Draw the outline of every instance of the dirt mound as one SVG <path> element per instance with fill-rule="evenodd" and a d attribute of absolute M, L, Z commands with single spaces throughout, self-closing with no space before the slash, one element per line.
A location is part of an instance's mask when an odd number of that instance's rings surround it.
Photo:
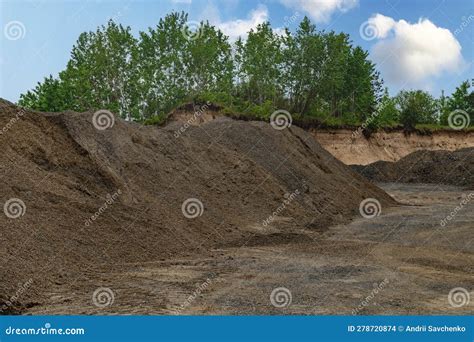
<path fill-rule="evenodd" d="M 178 255 L 191 255 L 200 251 L 234 244 L 238 247 L 256 236 L 266 237 L 281 234 L 286 239 L 294 233 L 306 229 L 318 229 L 344 220 L 357 213 L 360 202 L 367 197 L 377 198 L 385 207 L 394 203 L 390 197 L 330 155 L 304 130 L 294 127 L 280 131 L 263 122 L 241 122 L 220 118 L 196 127 L 173 121 L 164 128 L 140 126 L 117 119 L 112 127 L 100 131 L 93 124 L 93 113 L 42 113 L 25 111 L 5 101 L 0 101 L 0 108 L 0 187 L 4 209 L 1 216 L 0 277 L 0 311 L 11 312 L 47 300 L 49 285 L 75 287 L 97 267 L 112 269 L 117 264 L 146 262 Z"/>
<path fill-rule="evenodd" d="M 396 162 L 379 161 L 365 166 L 357 165 L 352 166 L 353 169 L 372 181 L 379 182 L 425 183 L 448 184 L 474 188 L 474 148 L 465 148 L 454 152 L 448 151 L 417 151 L 412 153 Z"/>

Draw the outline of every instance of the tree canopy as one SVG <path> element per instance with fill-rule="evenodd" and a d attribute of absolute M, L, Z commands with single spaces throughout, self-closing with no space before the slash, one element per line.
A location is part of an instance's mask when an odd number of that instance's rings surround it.
<path fill-rule="evenodd" d="M 157 25 L 134 37 L 130 27 L 125 27 L 111 20 L 93 32 L 82 32 L 73 48 L 66 68 L 55 78 L 50 75 L 31 90 L 20 96 L 19 105 L 44 112 L 70 110 L 81 111 L 107 109 L 128 120 L 144 121 L 163 116 L 179 104 L 199 98 L 209 100 L 266 118 L 276 109 L 285 109 L 296 115 L 348 123 L 360 123 L 370 120 L 370 125 L 376 127 L 401 121 L 407 127 L 422 123 L 446 123 L 450 112 L 460 108 L 474 116 L 474 96 L 469 82 L 464 82 L 451 97 L 438 100 L 421 91 L 403 91 L 395 98 L 390 98 L 383 88 L 383 82 L 375 65 L 370 61 L 368 52 L 354 45 L 348 34 L 321 31 L 305 16 L 294 33 L 286 29 L 283 33 L 274 31 L 268 21 L 249 31 L 247 38 L 232 42 L 218 28 L 204 21 L 192 27 L 186 13 L 173 12 L 160 20 Z"/>

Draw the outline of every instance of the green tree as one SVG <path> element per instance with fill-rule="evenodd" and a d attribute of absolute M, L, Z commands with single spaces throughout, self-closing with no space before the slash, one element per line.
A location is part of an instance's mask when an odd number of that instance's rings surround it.
<path fill-rule="evenodd" d="M 132 78 L 133 71 L 132 56 L 136 43 L 129 27 L 125 28 L 110 20 L 106 26 L 102 26 L 95 31 L 81 34 L 77 42 L 73 47 L 70 60 L 65 71 L 60 73 L 60 77 L 68 88 L 75 94 L 75 109 L 80 110 L 107 109 L 118 113 L 122 117 L 130 120 L 133 106 L 132 89 L 133 85 Z"/>
<path fill-rule="evenodd" d="M 31 91 L 27 91 L 27 93 L 20 95 L 20 99 L 18 103 L 21 106 L 35 110 L 50 112 L 57 112 L 67 110 L 70 106 L 68 96 L 59 79 L 54 79 L 51 74 L 49 77 L 45 78 L 43 82 L 38 82 L 37 86 Z"/>
<path fill-rule="evenodd" d="M 281 63 L 282 59 L 281 40 L 279 36 L 273 32 L 269 22 L 266 22 L 257 26 L 255 30 L 251 29 L 246 40 L 236 52 L 243 54 L 237 57 L 241 61 L 242 85 L 247 100 L 258 104 L 262 104 L 268 100 L 275 104 L 282 94 L 282 87 L 279 83 L 281 76 Z"/>
<path fill-rule="evenodd" d="M 294 38 L 287 29 L 283 39 L 283 46 L 285 46 L 283 53 L 283 70 L 281 83 L 285 85 L 285 94 L 287 94 L 291 110 L 298 113 L 307 114 L 312 105 L 317 102 L 320 95 L 320 91 L 323 74 L 322 73 L 325 54 L 324 40 L 320 34 L 316 31 L 316 28 L 306 16 L 301 22 Z"/>
<path fill-rule="evenodd" d="M 373 130 L 374 130 L 380 127 L 384 127 L 391 126 L 399 122 L 400 118 L 399 119 L 400 114 L 397 106 L 396 99 L 390 97 L 389 93 L 387 88 L 385 88 L 379 104 L 378 105 L 375 111 L 372 115 L 366 118 L 367 126 Z"/>
<path fill-rule="evenodd" d="M 193 93 L 198 94 L 206 92 L 219 92 L 230 93 L 232 89 L 233 66 L 232 53 L 232 49 L 227 37 L 218 29 L 206 22 L 201 24 L 200 32 L 196 39 L 193 39 L 188 42 L 187 50 L 190 52 L 186 54 L 184 60 L 186 71 L 186 77 L 192 80 L 191 89 Z"/>
<path fill-rule="evenodd" d="M 446 102 L 446 108 L 442 114 L 441 121 L 444 125 L 448 125 L 448 120 L 449 114 L 456 110 L 461 110 L 467 112 L 470 117 L 470 124 L 474 126 L 474 92 L 470 90 L 471 86 L 470 82 L 466 80 L 459 85 L 455 90 L 451 96 Z"/>
<path fill-rule="evenodd" d="M 436 102 L 430 94 L 421 90 L 415 90 L 413 91 L 402 91 L 398 94 L 396 99 L 398 108 L 400 112 L 400 120 L 406 129 L 411 129 L 415 128 L 416 124 L 429 124 L 438 122 L 438 107 Z"/>
<path fill-rule="evenodd" d="M 143 117 L 148 117 L 162 114 L 170 110 L 186 97 L 191 86 L 192 80 L 187 77 L 185 67 L 185 47 L 188 43 L 187 36 L 183 33 L 186 28 L 186 24 L 188 16 L 184 13 L 171 13 L 159 21 L 158 25 L 154 29 L 150 28 L 147 33 L 141 32 L 136 56 L 139 76 L 139 87 L 141 95 L 140 105 L 140 111 Z"/>
<path fill-rule="evenodd" d="M 360 120 L 365 120 L 374 112 L 382 92 L 382 82 L 374 64 L 368 58 L 368 52 L 359 47 L 356 47 L 351 50 L 345 80 L 346 91 L 344 92 L 347 100 L 347 110 Z M 385 102 L 389 102 L 385 97 Z"/>
<path fill-rule="evenodd" d="M 323 72 L 323 83 L 324 98 L 328 101 L 331 114 L 336 117 L 342 116 L 343 108 L 341 101 L 347 100 L 350 95 L 347 91 L 347 87 L 345 83 L 347 74 L 351 48 L 348 35 L 343 33 L 337 34 L 333 32 L 324 35 L 325 41 L 325 47 L 326 55 Z"/>
<path fill-rule="evenodd" d="M 348 34 L 331 32 L 319 32 L 306 16 L 293 35 L 287 28 L 283 35 L 275 33 L 268 22 L 259 25 L 248 33 L 248 38 L 244 41 L 240 39 L 232 46 L 227 38 L 220 30 L 206 22 L 202 22 L 191 32 L 187 26 L 189 16 L 185 13 L 172 12 L 161 19 L 155 27 L 139 33 L 138 39 L 134 38 L 129 27 L 124 27 L 112 21 L 92 32 L 82 33 L 73 47 L 70 60 L 57 79 L 49 77 L 21 97 L 20 103 L 29 107 L 46 111 L 70 109 L 78 111 L 104 109 L 116 112 L 123 118 L 152 122 L 162 122 L 165 114 L 184 101 L 207 99 L 244 109 L 264 118 L 275 108 L 286 109 L 303 116 L 338 117 L 335 121 L 356 123 L 367 119 L 379 105 L 382 83 L 373 63 L 368 58 L 368 53 L 359 47 L 353 47 Z"/>
<path fill-rule="evenodd" d="M 34 109 L 49 111 L 59 111 L 67 109 L 81 111 L 99 109 L 107 109 L 118 113 L 121 117 L 129 119 L 132 111 L 134 97 L 132 76 L 134 68 L 132 64 L 132 55 L 136 42 L 130 32 L 130 28 L 125 28 L 109 20 L 107 26 L 102 26 L 94 32 L 86 32 L 81 34 L 72 49 L 71 57 L 65 70 L 59 73 L 59 79 L 47 78 L 34 89 L 21 96 L 19 103 Z"/>

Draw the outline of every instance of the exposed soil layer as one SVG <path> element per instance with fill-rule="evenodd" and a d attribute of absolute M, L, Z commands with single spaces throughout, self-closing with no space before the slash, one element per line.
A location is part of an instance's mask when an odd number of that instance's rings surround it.
<path fill-rule="evenodd" d="M 416 151 L 427 150 L 433 151 L 440 150 L 452 151 L 465 148 L 474 147 L 474 131 L 464 131 L 444 130 L 421 134 L 421 132 L 414 132 L 408 135 L 402 131 L 395 131 L 387 132 L 383 131 L 374 133 L 368 138 L 356 130 L 343 130 L 313 130 L 311 131 L 314 136 L 323 147 L 337 158 L 348 165 L 352 164 L 365 165 L 379 161 L 396 161 Z"/>
<path fill-rule="evenodd" d="M 382 206 L 380 216 L 372 218 L 360 217 L 349 223 L 336 225 L 322 231 L 294 229 L 298 237 L 289 234 L 286 227 L 272 224 L 265 238 L 246 245 L 235 244 L 207 250 L 196 256 L 171 258 L 144 263 L 121 263 L 111 266 L 97 265 L 73 284 L 56 284 L 48 290 L 48 300 L 26 311 L 31 314 L 178 314 L 182 315 L 223 314 L 259 314 L 373 315 L 434 314 L 453 315 L 472 314 L 474 310 L 473 295 L 474 240 L 472 234 L 472 223 L 474 219 L 474 202 L 467 203 L 444 227 L 439 223 L 448 216 L 468 192 L 453 186 L 386 184 L 382 187 L 404 205 L 388 208 Z M 92 304 L 93 292 L 100 286 L 110 287 L 115 299 L 102 309 Z M 457 293 L 454 306 L 449 303 L 449 292 L 457 288 L 462 288 L 471 293 L 469 302 L 462 292 Z M 287 288 L 292 300 L 281 291 L 277 306 L 272 305 L 271 292 L 280 287 Z M 291 220 L 290 215 L 281 218 Z"/>
<path fill-rule="evenodd" d="M 356 171 L 370 180 L 377 182 L 427 183 L 444 184 L 448 184 L 468 187 L 474 190 L 474 148 L 466 148 L 454 152 L 446 151 L 419 151 L 412 153 L 396 162 L 379 161 L 368 165 L 356 165 L 350 166 Z"/>
<path fill-rule="evenodd" d="M 0 309 L 5 313 L 18 313 L 55 300 L 50 295 L 52 287 L 67 291 L 66 301 L 85 288 L 88 280 L 93 278 L 96 288 L 109 280 L 116 265 L 143 265 L 150 262 L 163 262 L 172 258 L 200 256 L 212 249 L 233 246 L 285 243 L 298 239 L 302 230 L 319 233 L 338 223 L 345 223 L 358 212 L 360 202 L 366 198 L 377 198 L 385 208 L 395 203 L 388 195 L 329 154 L 305 130 L 295 127 L 278 131 L 265 122 L 246 122 L 220 118 L 194 127 L 175 121 L 162 128 L 142 126 L 124 122 L 116 118 L 113 126 L 104 130 L 97 130 L 93 124 L 93 113 L 41 113 L 25 111 L 5 101 L 0 101 L 0 190 L 3 206 L 13 199 L 18 205 L 0 215 Z M 197 218 L 186 218 L 181 205 L 190 198 L 200 200 L 202 209 L 197 204 Z M 285 234 L 266 237 L 272 229 Z M 99 278 L 94 278 L 97 269 L 106 270 Z"/>

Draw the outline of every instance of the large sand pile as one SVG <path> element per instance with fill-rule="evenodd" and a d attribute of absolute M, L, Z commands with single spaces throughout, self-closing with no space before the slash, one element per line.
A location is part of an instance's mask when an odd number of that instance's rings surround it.
<path fill-rule="evenodd" d="M 448 184 L 468 187 L 474 189 L 474 148 L 465 148 L 454 152 L 448 151 L 417 151 L 410 154 L 396 162 L 379 161 L 365 166 L 359 165 L 352 166 L 354 170 L 371 180 L 377 182 L 425 183 Z"/>
<path fill-rule="evenodd" d="M 104 130 L 97 130 L 92 123 L 93 113 L 79 113 L 69 112 L 57 114 L 26 112 L 6 101 L 0 101 L 0 190 L 3 204 L 10 203 L 9 216 L 24 215 L 14 218 L 0 214 L 0 303 L 13 298 L 14 306 L 3 307 L 3 312 L 13 312 L 21 306 L 33 305 L 47 294 L 49 283 L 66 284 L 96 266 L 157 260 L 181 254 L 186 255 L 222 245 L 241 245 L 256 235 L 264 240 L 267 233 L 291 237 L 290 232 L 299 229 L 320 229 L 349 218 L 358 213 L 360 201 L 369 197 L 376 198 L 384 205 L 394 204 L 390 197 L 330 155 L 306 132 L 296 127 L 280 131 L 263 122 L 239 122 L 223 118 L 183 130 L 183 122 L 172 122 L 163 128 L 141 126 L 116 119 L 114 126 Z M 182 204 L 192 197 L 203 203 L 202 215 L 192 219 L 183 215 Z M 9 199 L 20 199 L 19 211 L 15 212 L 14 203 Z M 279 212 L 273 219 L 267 220 L 275 211 Z"/>

